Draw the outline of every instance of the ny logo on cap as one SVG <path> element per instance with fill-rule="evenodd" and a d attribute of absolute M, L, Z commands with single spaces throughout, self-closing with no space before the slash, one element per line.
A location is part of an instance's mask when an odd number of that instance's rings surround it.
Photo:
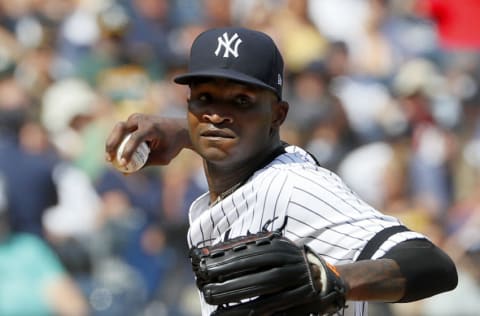
<path fill-rule="evenodd" d="M 235 33 L 230 39 L 227 33 L 226 31 L 222 36 L 217 38 L 218 42 L 218 43 L 217 47 L 215 51 L 215 55 L 218 56 L 220 52 L 222 47 L 224 48 L 224 52 L 223 57 L 228 59 L 230 52 L 236 59 L 239 55 L 238 54 L 238 48 L 240 44 L 242 41 L 239 37 L 237 33 Z M 232 49 L 232 45 L 233 43 L 234 47 Z"/>

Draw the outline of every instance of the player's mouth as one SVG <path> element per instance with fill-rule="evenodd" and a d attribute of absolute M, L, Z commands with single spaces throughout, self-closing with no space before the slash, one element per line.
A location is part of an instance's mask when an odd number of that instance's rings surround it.
<path fill-rule="evenodd" d="M 218 129 L 211 129 L 204 131 L 199 135 L 202 137 L 212 139 L 231 139 L 235 138 L 235 136 L 231 131 Z"/>

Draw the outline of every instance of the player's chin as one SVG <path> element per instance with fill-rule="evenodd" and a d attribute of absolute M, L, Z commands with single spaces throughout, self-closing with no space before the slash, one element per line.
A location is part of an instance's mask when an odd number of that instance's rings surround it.
<path fill-rule="evenodd" d="M 202 139 L 199 143 L 198 150 L 203 157 L 208 161 L 221 163 L 223 161 L 228 161 L 230 157 L 234 156 L 237 149 L 238 142 L 233 138 L 224 138 L 222 139 Z"/>

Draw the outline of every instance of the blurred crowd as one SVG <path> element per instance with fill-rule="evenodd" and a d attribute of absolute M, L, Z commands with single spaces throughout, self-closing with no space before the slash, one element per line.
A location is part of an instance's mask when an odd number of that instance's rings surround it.
<path fill-rule="evenodd" d="M 136 111 L 172 117 L 183 117 L 186 110 L 186 87 L 173 84 L 172 77 L 185 69 L 191 42 L 203 29 L 218 26 L 239 25 L 261 30 L 271 35 L 279 46 L 286 63 L 286 86 L 284 98 L 290 103 L 289 116 L 281 131 L 284 141 L 306 147 L 325 167 L 337 172 L 354 191 L 378 209 L 401 219 L 408 226 L 425 234 L 451 255 L 460 269 L 458 289 L 420 302 L 405 304 L 371 304 L 371 315 L 466 316 L 477 315 L 480 308 L 480 111 L 480 2 L 475 0 L 35 0 L 0 0 L 0 316 L 32 316 L 49 315 L 74 316 L 199 315 L 198 299 L 190 267 L 186 242 L 188 205 L 207 188 L 199 157 L 186 149 L 168 166 L 148 167 L 126 177 L 104 161 L 104 142 L 113 125 Z"/>

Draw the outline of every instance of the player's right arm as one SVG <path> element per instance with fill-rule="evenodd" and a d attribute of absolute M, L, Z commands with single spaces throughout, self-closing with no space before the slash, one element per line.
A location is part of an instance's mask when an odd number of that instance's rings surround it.
<path fill-rule="evenodd" d="M 123 139 L 128 133 L 133 133 L 125 148 L 122 157 L 124 159 L 123 164 L 127 164 L 130 160 L 135 149 L 145 140 L 150 148 L 150 153 L 146 165 L 166 165 L 184 148 L 191 148 L 186 119 L 178 118 L 169 118 L 139 113 L 134 113 L 127 120 L 116 123 L 105 143 L 106 161 L 113 161 L 117 149 Z"/>

